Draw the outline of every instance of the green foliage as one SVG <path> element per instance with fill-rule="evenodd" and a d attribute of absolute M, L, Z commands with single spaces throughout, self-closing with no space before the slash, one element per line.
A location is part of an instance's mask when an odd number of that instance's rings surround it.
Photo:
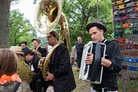
<path fill-rule="evenodd" d="M 113 32 L 113 25 L 112 20 L 113 22 L 112 7 L 111 0 L 61 0 L 63 1 L 62 3 L 63 11 L 65 14 L 67 18 L 69 24 L 70 34 L 71 42 L 71 46 L 73 46 L 74 45 L 76 41 L 78 36 L 81 36 L 83 38 L 83 42 L 86 43 L 91 39 L 88 33 L 85 28 L 87 24 L 91 22 L 93 20 L 99 20 L 105 24 L 108 30 L 105 35 L 106 38 L 111 39 L 114 37 L 111 35 Z"/>
<path fill-rule="evenodd" d="M 20 10 L 14 10 L 10 12 L 10 18 L 9 16 L 10 24 L 10 47 L 12 45 L 16 46 L 14 45 L 19 45 L 20 42 L 24 40 L 29 41 L 31 41 L 32 38 L 35 38 L 33 37 L 37 35 L 34 33 L 34 29 L 32 25 L 30 24 L 29 20 L 28 20 L 23 17 L 24 15 L 23 14 L 18 11 Z"/>

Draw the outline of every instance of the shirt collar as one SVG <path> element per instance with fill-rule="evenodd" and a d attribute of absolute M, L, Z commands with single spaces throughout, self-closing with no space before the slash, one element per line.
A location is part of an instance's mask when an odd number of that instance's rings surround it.
<path fill-rule="evenodd" d="M 101 43 L 105 43 L 107 40 L 108 39 L 104 39 Z"/>

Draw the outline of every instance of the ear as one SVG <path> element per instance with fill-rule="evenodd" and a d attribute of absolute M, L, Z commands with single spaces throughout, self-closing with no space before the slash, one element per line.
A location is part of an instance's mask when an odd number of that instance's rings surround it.
<path fill-rule="evenodd" d="M 102 34 L 104 34 L 104 30 L 101 30 Z"/>

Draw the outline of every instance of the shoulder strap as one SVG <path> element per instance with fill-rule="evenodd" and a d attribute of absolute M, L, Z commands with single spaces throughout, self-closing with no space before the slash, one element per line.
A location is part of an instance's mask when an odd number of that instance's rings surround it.
<path fill-rule="evenodd" d="M 18 89 L 20 85 L 20 82 L 17 82 L 16 86 L 15 86 L 13 91 L 11 92 L 17 92 Z"/>

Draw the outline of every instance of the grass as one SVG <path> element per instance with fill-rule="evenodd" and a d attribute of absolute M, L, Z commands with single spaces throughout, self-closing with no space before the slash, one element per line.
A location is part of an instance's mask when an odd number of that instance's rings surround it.
<path fill-rule="evenodd" d="M 119 92 L 138 92 L 138 80 L 126 80 L 118 79 Z M 79 80 L 78 76 L 79 78 L 79 72 L 76 71 L 77 67 L 76 69 L 76 66 L 74 66 L 72 67 L 75 79 L 77 87 L 71 92 L 90 92 L 90 83 L 85 81 Z"/>
<path fill-rule="evenodd" d="M 74 66 L 72 67 L 75 79 L 76 83 L 76 87 L 77 86 L 72 92 L 90 92 L 90 83 L 89 83 L 85 81 L 79 80 L 79 72 L 76 71 L 77 67 L 76 69 L 76 66 Z"/>
<path fill-rule="evenodd" d="M 120 91 L 121 92 L 138 92 L 138 80 L 126 80 L 118 79 L 118 84 Z"/>

